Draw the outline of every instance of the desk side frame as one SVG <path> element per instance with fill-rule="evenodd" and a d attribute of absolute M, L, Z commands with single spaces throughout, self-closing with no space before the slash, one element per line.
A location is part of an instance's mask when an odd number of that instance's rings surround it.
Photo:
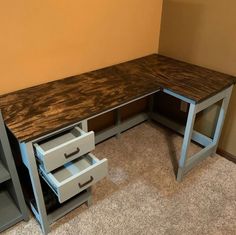
<path fill-rule="evenodd" d="M 218 145 L 227 110 L 233 88 L 233 84 L 231 86 L 199 103 L 196 102 L 167 89 L 164 89 L 163 92 L 175 97 L 189 104 L 188 118 L 187 119 L 186 127 L 182 126 L 171 120 L 156 113 L 151 113 L 151 118 L 156 121 L 179 133 L 184 135 L 184 136 L 180 158 L 178 164 L 177 181 L 182 181 L 184 175 L 189 171 L 197 164 L 204 159 L 210 155 L 213 156 L 215 155 Z M 222 101 L 219 114 L 217 121 L 216 126 L 213 137 L 211 138 L 198 132 L 194 130 L 194 126 L 196 114 L 208 108 L 213 105 L 220 101 Z M 197 153 L 191 156 L 188 156 L 188 152 L 191 141 L 192 140 L 205 147 Z"/>

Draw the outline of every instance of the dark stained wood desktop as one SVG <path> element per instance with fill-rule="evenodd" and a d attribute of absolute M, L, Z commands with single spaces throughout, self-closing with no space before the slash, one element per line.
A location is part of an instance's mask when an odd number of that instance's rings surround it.
<path fill-rule="evenodd" d="M 19 141 L 26 142 L 34 139 L 58 129 L 80 121 L 135 99 L 151 93 L 163 88 L 171 90 L 192 100 L 197 103 L 211 96 L 235 83 L 235 78 L 231 76 L 193 65 L 166 57 L 154 54 L 149 56 L 80 75 L 67 78 L 21 90 L 0 96 L 0 105 L 6 125 Z"/>
<path fill-rule="evenodd" d="M 163 89 L 167 89 L 185 97 L 197 103 L 201 102 L 206 99 L 213 95 L 230 86 L 236 82 L 236 78 L 232 76 L 218 72 L 205 68 L 184 62 L 180 61 L 167 57 L 160 55 L 154 54 L 149 56 L 138 59 L 118 65 L 117 66 L 123 71 L 135 71 L 136 73 L 153 75 L 158 80 L 159 84 Z"/>
<path fill-rule="evenodd" d="M 115 107 L 160 89 L 158 81 L 149 76 L 141 76 L 137 74 L 127 74 L 119 70 L 115 66 L 84 74 L 44 84 L 7 94 L 0 97 L 0 108 L 2 111 L 6 125 L 19 141 L 27 141 L 31 140 L 60 128 L 64 127 Z"/>

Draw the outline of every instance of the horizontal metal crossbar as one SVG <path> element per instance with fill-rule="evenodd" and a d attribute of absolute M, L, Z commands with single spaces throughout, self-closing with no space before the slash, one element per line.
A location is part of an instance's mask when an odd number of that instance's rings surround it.
<path fill-rule="evenodd" d="M 185 129 L 186 128 L 182 125 L 177 123 L 170 119 L 165 117 L 162 115 L 155 113 L 151 113 L 150 115 L 151 119 L 152 119 L 169 128 L 183 135 L 184 135 Z M 192 140 L 198 143 L 203 146 L 207 146 L 212 143 L 212 139 L 196 131 L 193 131 L 192 138 Z"/>
<path fill-rule="evenodd" d="M 215 146 L 217 145 L 213 144 L 210 144 L 210 145 L 201 150 L 197 153 L 191 156 L 186 162 L 186 164 L 184 170 L 184 174 L 188 172 L 190 170 L 197 164 L 201 161 L 205 159 L 205 158 L 209 156 L 215 151 Z"/>
<path fill-rule="evenodd" d="M 126 120 L 115 126 L 113 126 L 102 131 L 101 132 L 95 133 L 95 142 L 96 144 L 105 140 L 111 137 L 124 131 L 129 129 L 134 126 L 140 124 L 140 123 L 145 121 L 148 120 L 148 116 L 146 113 L 142 113 Z"/>

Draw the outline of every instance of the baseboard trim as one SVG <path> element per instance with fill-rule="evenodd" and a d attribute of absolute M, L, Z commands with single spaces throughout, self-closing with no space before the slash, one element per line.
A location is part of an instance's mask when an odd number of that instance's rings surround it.
<path fill-rule="evenodd" d="M 218 148 L 217 150 L 217 154 L 218 154 L 227 159 L 235 163 L 236 163 L 236 156 L 232 154 L 231 154 L 226 151 L 222 149 Z"/>

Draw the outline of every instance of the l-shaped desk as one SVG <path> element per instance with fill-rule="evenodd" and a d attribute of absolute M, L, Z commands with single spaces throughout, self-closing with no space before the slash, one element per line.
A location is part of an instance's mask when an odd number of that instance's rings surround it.
<path fill-rule="evenodd" d="M 37 145 L 47 139 L 73 128 L 82 133 L 86 133 L 88 120 L 112 110 L 116 110 L 117 116 L 116 125 L 95 135 L 95 142 L 98 143 L 112 136 L 117 135 L 135 125 L 149 119 L 157 121 L 185 135 L 184 136 L 177 176 L 177 180 L 181 181 L 184 175 L 200 161 L 210 155 L 214 155 L 217 147 L 233 86 L 236 81 L 235 77 L 159 55 L 155 54 L 148 56 L 109 67 L 80 75 L 59 80 L 36 86 L 0 96 L 0 106 L 6 126 L 18 141 L 23 162 L 28 169 L 36 203 L 36 208 L 31 204 L 31 208 L 41 225 L 43 232 L 47 234 L 50 230 L 49 224 L 80 204 L 84 202 L 90 203 L 90 190 L 86 190 L 87 196 L 69 203 L 52 216 L 47 213 L 40 181 L 42 174 L 35 157 L 35 152 L 43 150 Z M 153 111 L 153 95 L 160 91 L 169 94 L 189 104 L 188 116 L 186 126 L 181 126 L 173 121 L 168 119 Z M 193 130 L 196 114 L 214 104 L 222 99 L 221 107 L 213 139 L 198 132 Z M 148 112 L 121 122 L 119 108 L 132 102 L 150 96 L 150 103 Z M 191 139 L 203 146 L 202 150 L 188 158 L 188 150 Z M 78 185 L 82 188 L 89 188 L 94 182 L 95 177 L 91 176 Z M 75 152 L 64 154 L 66 158 L 75 155 L 89 142 L 84 141 L 80 148 L 74 146 Z M 99 172 L 95 172 L 99 177 L 106 162 L 99 161 Z M 57 159 L 51 162 L 49 158 L 48 165 L 44 163 L 49 169 L 54 169 L 52 164 L 56 164 Z M 67 194 L 61 193 L 58 197 L 62 202 L 67 199 Z M 88 133 L 86 138 L 90 138 L 92 133 Z"/>

